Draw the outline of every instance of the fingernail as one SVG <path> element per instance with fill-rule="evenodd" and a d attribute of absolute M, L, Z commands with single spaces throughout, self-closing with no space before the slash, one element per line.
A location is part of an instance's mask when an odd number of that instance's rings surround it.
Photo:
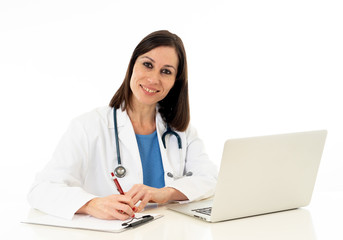
<path fill-rule="evenodd" d="M 132 210 L 136 212 L 137 210 L 137 208 L 136 207 L 131 208 L 134 209 Z"/>
<path fill-rule="evenodd" d="M 135 214 L 134 214 L 130 217 L 134 218 L 135 216 Z"/>

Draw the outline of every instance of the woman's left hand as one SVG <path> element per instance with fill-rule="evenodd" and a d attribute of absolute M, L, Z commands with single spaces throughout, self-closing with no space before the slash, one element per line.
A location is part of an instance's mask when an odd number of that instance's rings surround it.
<path fill-rule="evenodd" d="M 124 195 L 127 195 L 131 197 L 135 205 L 140 199 L 142 201 L 141 202 L 138 207 L 136 212 L 139 212 L 144 209 L 144 208 L 148 202 L 152 202 L 156 203 L 161 204 L 165 203 L 169 201 L 177 200 L 181 201 L 182 200 L 187 200 L 187 198 L 184 194 L 177 190 L 173 188 L 169 187 L 160 188 L 160 189 L 147 186 L 143 184 L 136 184 Z"/>

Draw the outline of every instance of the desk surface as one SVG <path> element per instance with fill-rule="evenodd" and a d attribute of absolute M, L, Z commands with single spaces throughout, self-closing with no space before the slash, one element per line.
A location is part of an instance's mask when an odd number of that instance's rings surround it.
<path fill-rule="evenodd" d="M 164 217 L 134 229 L 129 230 L 121 233 L 111 233 L 54 227 L 26 224 L 20 223 L 20 219 L 24 218 L 29 209 L 27 204 L 18 204 L 12 201 L 4 204 L 1 212 L 2 217 L 1 236 L 11 236 L 10 239 L 20 239 L 31 240 L 41 239 L 58 240 L 81 239 L 85 240 L 90 239 L 131 239 L 136 240 L 187 239 L 207 240 L 214 239 L 262 239 L 266 240 L 271 239 L 313 240 L 324 239 L 343 239 L 343 233 L 342 229 L 343 223 L 342 219 L 343 213 L 343 192 L 322 192 L 320 193 L 315 193 L 309 206 L 305 208 L 253 217 L 217 223 L 208 223 L 169 210 L 164 206 L 150 209 L 145 212 L 150 213 L 162 213 Z"/>

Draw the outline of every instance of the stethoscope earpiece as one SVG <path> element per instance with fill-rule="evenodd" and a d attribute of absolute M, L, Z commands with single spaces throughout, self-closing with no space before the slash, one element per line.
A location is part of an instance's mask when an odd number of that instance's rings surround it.
<path fill-rule="evenodd" d="M 167 175 L 168 177 L 173 178 L 174 178 L 174 175 L 170 172 L 168 172 Z M 188 172 L 184 175 L 187 176 L 191 176 L 194 174 L 192 172 Z"/>
<path fill-rule="evenodd" d="M 173 178 L 174 177 L 172 173 L 168 172 L 167 175 L 168 177 Z"/>
<path fill-rule="evenodd" d="M 192 176 L 194 174 L 192 172 L 188 172 L 184 175 L 187 176 Z"/>

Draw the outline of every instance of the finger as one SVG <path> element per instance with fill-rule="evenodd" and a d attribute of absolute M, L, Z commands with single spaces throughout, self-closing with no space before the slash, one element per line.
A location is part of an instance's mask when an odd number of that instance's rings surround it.
<path fill-rule="evenodd" d="M 140 184 L 136 184 L 126 193 L 124 194 L 130 196 L 131 198 L 133 197 L 144 188 L 144 185 Z"/>
<path fill-rule="evenodd" d="M 118 195 L 110 195 L 110 196 L 102 198 L 96 198 L 92 200 L 88 203 L 87 210 L 88 208 L 88 214 L 89 214 L 95 217 L 103 219 L 119 219 L 124 220 L 129 218 L 130 217 L 134 216 L 134 211 L 130 205 L 131 204 L 132 205 L 133 204 L 131 199 L 132 198 Z"/>
<path fill-rule="evenodd" d="M 122 203 L 126 204 L 132 208 L 130 209 L 134 209 L 132 210 L 136 209 L 135 204 L 135 203 L 131 197 L 126 195 L 117 195 L 116 198 L 116 200 Z"/>
<path fill-rule="evenodd" d="M 150 192 L 145 192 L 143 199 L 141 199 L 141 202 L 138 207 L 138 212 L 142 211 L 149 201 L 151 200 L 152 196 Z"/>
<path fill-rule="evenodd" d="M 130 196 L 132 200 L 134 205 L 136 205 L 138 201 L 140 201 L 144 196 L 146 190 L 145 186 L 140 184 L 136 184 L 131 188 L 128 193 L 126 194 Z"/>
<path fill-rule="evenodd" d="M 132 217 L 134 217 L 134 215 L 131 216 L 125 213 L 121 210 L 114 209 L 112 212 L 112 215 L 113 219 L 126 220 Z"/>
<path fill-rule="evenodd" d="M 135 205 L 135 203 L 130 196 L 124 195 L 117 195 L 116 197 L 116 201 L 121 202 L 119 203 L 123 203 L 131 208 L 130 209 L 130 210 L 124 212 L 126 212 L 131 216 L 135 214 L 133 213 L 138 211 L 138 209 Z"/>
<path fill-rule="evenodd" d="M 132 201 L 133 201 L 135 205 L 145 197 L 146 192 L 142 190 L 143 191 L 138 192 L 132 199 Z"/>
<path fill-rule="evenodd" d="M 135 213 L 133 209 L 129 205 L 125 204 L 121 204 L 116 208 L 120 211 L 125 214 L 126 214 L 131 217 L 134 217 Z"/>
<path fill-rule="evenodd" d="M 128 204 L 120 202 L 120 200 L 118 199 L 113 199 L 116 197 L 112 197 L 111 200 L 110 204 L 104 209 L 102 210 L 112 219 L 117 219 L 124 220 L 134 216 L 134 212 L 133 210 Z"/>

